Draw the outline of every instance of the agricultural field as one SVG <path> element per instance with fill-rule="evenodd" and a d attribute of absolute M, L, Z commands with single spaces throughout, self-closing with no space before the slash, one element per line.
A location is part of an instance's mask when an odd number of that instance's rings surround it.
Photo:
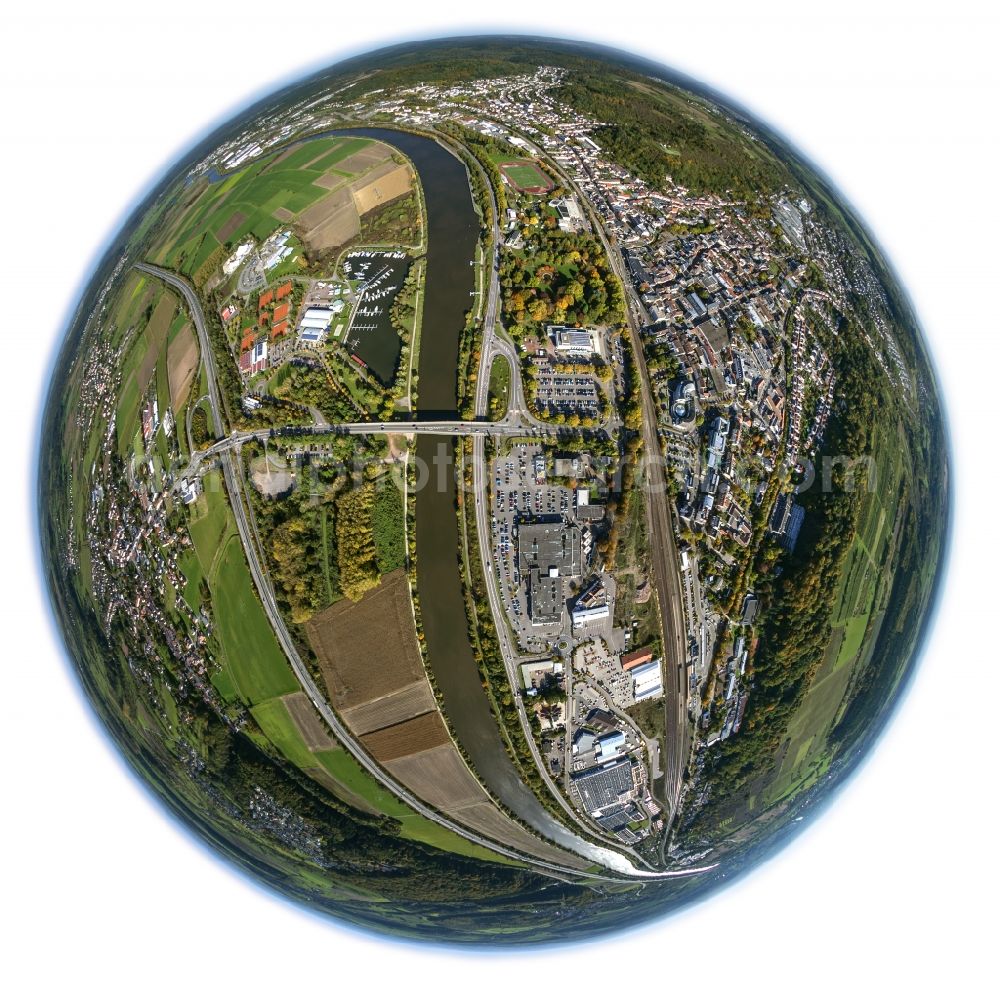
<path fill-rule="evenodd" d="M 316 757 L 328 774 L 332 776 L 350 792 L 377 811 L 401 821 L 401 836 L 441 849 L 456 852 L 468 857 L 474 857 L 520 867 L 519 862 L 472 843 L 419 814 L 398 800 L 360 766 L 346 750 L 339 747 L 330 751 L 317 753 Z"/>
<path fill-rule="evenodd" d="M 119 453 L 123 459 L 127 459 L 137 431 L 140 426 L 140 405 L 148 391 L 162 353 L 165 349 L 168 333 L 178 305 L 177 297 L 165 290 L 157 290 L 148 305 L 133 324 L 135 332 L 134 339 L 124 361 L 122 372 L 122 385 L 116 413 L 116 429 Z M 161 414 L 166 408 L 161 406 Z"/>
<path fill-rule="evenodd" d="M 215 276 L 226 256 L 251 237 L 258 245 L 283 227 L 292 226 L 305 248 L 323 251 L 349 241 L 359 233 L 359 216 L 410 191 L 413 179 L 409 166 L 393 159 L 389 147 L 364 138 L 331 136 L 311 139 L 260 158 L 233 173 L 200 178 L 182 192 L 182 196 L 148 251 L 148 259 L 191 278 L 199 287 Z M 291 257 L 274 269 L 279 276 L 290 263 Z"/>
<path fill-rule="evenodd" d="M 206 475 L 204 494 L 193 506 L 190 528 L 194 549 L 186 564 L 195 602 L 200 578 L 204 577 L 210 586 L 214 621 L 224 661 L 211 680 L 223 699 L 245 703 L 264 737 L 291 764 L 356 808 L 400 819 L 405 838 L 471 857 L 496 860 L 500 857 L 463 839 L 410 810 L 379 786 L 334 740 L 294 678 L 270 630 L 252 588 L 241 545 L 233 527 L 218 473 Z M 395 756 L 450 741 L 419 662 L 414 635 L 409 661 L 413 672 L 421 677 L 386 700 L 369 702 L 353 722 L 369 732 L 377 756 Z M 405 604 L 405 616 L 410 617 L 406 578 L 401 571 L 386 578 L 388 595 Z M 361 676 L 376 678 L 362 660 L 351 668 L 353 682 Z M 383 637 L 367 605 L 362 610 L 362 621 Z M 370 658 L 371 646 L 355 653 Z M 376 651 L 385 652 L 384 641 Z"/>
<path fill-rule="evenodd" d="M 380 585 L 369 591 L 357 602 L 343 600 L 315 616 L 306 626 L 310 642 L 318 658 L 323 678 L 334 705 L 342 712 L 380 699 L 426 679 L 418 648 L 406 576 L 401 570 L 383 577 Z M 372 673 L 372 660 L 377 652 L 379 673 Z"/>
<path fill-rule="evenodd" d="M 225 664 L 245 702 L 251 704 L 298 689 L 298 684 L 278 644 L 257 598 L 239 539 L 234 536 L 227 541 L 214 576 L 210 582 L 219 635 L 225 655 Z"/>

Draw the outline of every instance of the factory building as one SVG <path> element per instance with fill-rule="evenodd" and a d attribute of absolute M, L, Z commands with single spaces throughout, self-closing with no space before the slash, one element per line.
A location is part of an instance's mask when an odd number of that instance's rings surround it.
<path fill-rule="evenodd" d="M 643 700 L 663 696 L 663 685 L 660 661 L 656 661 L 645 665 L 635 667 L 630 671 L 634 689 L 634 701 L 637 703 Z"/>
<path fill-rule="evenodd" d="M 619 757 L 625 753 L 626 737 L 621 731 L 615 731 L 599 737 L 595 743 L 598 755 L 603 763 Z"/>
<path fill-rule="evenodd" d="M 581 774 L 575 781 L 584 808 L 592 815 L 597 815 L 610 807 L 623 805 L 629 801 L 633 795 L 635 786 L 631 759 L 623 758 L 602 765 Z"/>
<path fill-rule="evenodd" d="M 518 553 L 520 572 L 527 585 L 529 615 L 533 625 L 551 625 L 561 622 L 564 599 L 564 577 L 580 576 L 583 568 L 580 530 L 575 526 L 556 521 L 521 525 L 518 531 Z"/>

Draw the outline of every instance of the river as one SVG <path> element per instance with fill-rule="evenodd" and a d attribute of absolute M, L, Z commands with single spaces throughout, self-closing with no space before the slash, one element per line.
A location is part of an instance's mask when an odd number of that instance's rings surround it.
<path fill-rule="evenodd" d="M 454 468 L 440 464 L 454 462 L 454 439 L 423 435 L 417 438 L 416 457 L 428 466 L 428 479 L 416 493 L 417 585 L 430 666 L 443 698 L 444 710 L 462 746 L 493 794 L 508 808 L 550 840 L 606 864 L 614 853 L 588 843 L 568 830 L 554 818 L 522 781 L 502 742 L 469 642 L 458 558 L 459 535 Z M 396 147 L 411 160 L 422 184 L 428 225 L 426 280 L 418 368 L 418 416 L 457 416 L 457 369 L 460 337 L 474 286 L 473 261 L 480 230 L 464 164 L 433 139 L 404 132 L 377 128 L 356 128 L 340 132 L 375 138 Z"/>

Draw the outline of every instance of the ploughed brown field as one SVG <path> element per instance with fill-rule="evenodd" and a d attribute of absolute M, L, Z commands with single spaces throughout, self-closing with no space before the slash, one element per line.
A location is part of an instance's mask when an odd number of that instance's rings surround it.
<path fill-rule="evenodd" d="M 350 240 L 360 231 L 358 212 L 349 188 L 343 187 L 325 196 L 302 212 L 299 219 L 302 235 L 306 242 L 315 249 L 325 249 L 332 248 Z"/>
<path fill-rule="evenodd" d="M 353 153 L 339 163 L 335 165 L 335 169 L 349 174 L 359 174 L 376 164 L 387 160 L 391 157 L 392 151 L 385 143 L 373 143 Z"/>
<path fill-rule="evenodd" d="M 225 244 L 229 239 L 243 223 L 247 217 L 242 211 L 236 210 L 230 217 L 216 232 L 216 237 L 220 243 Z"/>
<path fill-rule="evenodd" d="M 419 753 L 449 742 L 449 736 L 439 712 L 435 710 L 419 716 L 367 734 L 363 738 L 363 742 L 370 752 L 382 763 L 406 755 Z"/>
<path fill-rule="evenodd" d="M 363 214 L 409 192 L 412 185 L 412 175 L 408 165 L 397 165 L 390 161 L 366 175 L 351 185 L 358 213 Z"/>
<path fill-rule="evenodd" d="M 420 715 L 436 708 L 436 702 L 430 687 L 426 680 L 420 680 L 399 690 L 371 700 L 353 708 L 341 710 L 341 715 L 350 728 L 357 734 L 362 735 Z"/>
<path fill-rule="evenodd" d="M 186 400 L 198 366 L 199 352 L 196 336 L 190 325 L 186 324 L 169 345 L 167 356 L 167 374 L 171 405 L 175 414 L 179 412 Z"/>
<path fill-rule="evenodd" d="M 336 708 L 340 710 L 354 707 L 395 692 L 426 678 L 419 651 L 405 571 L 401 569 L 384 576 L 378 585 L 357 602 L 344 599 L 314 616 L 306 625 L 309 641 L 317 656 L 327 690 Z"/>
<path fill-rule="evenodd" d="M 343 184 L 345 180 L 343 176 L 332 171 L 323 174 L 316 178 L 312 183 L 316 186 L 327 190 L 331 190 Z"/>
<path fill-rule="evenodd" d="M 159 300 L 150 320 L 147 330 L 148 342 L 142 363 L 136 371 L 136 379 L 140 395 L 144 394 L 151 380 L 178 303 L 177 298 L 171 293 L 164 293 Z"/>
<path fill-rule="evenodd" d="M 330 698 L 339 715 L 388 772 L 426 803 L 467 827 L 496 841 L 564 865 L 584 868 L 584 861 L 542 841 L 503 813 L 469 768 L 449 734 L 426 677 L 419 650 L 405 571 L 399 570 L 384 576 L 379 586 L 366 593 L 359 601 L 342 600 L 306 622 L 306 629 Z"/>

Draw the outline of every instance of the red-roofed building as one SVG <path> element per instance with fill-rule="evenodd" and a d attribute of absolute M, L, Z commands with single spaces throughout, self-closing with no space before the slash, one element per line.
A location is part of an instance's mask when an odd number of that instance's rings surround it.
<path fill-rule="evenodd" d="M 265 339 L 256 343 L 253 348 L 243 353 L 240 358 L 239 365 L 241 372 L 245 374 L 253 374 L 261 371 L 267 367 L 267 359 L 268 343 Z"/>
<path fill-rule="evenodd" d="M 643 665 L 651 661 L 653 653 L 651 647 L 642 647 L 642 648 L 621 656 L 621 666 L 624 671 L 628 671 L 637 666 Z"/>
<path fill-rule="evenodd" d="M 273 314 L 273 321 L 278 322 L 287 319 L 290 308 L 290 304 L 286 302 L 275 307 Z"/>
<path fill-rule="evenodd" d="M 272 303 L 274 296 L 274 291 L 269 290 L 259 297 L 259 309 L 263 308 Z"/>
<path fill-rule="evenodd" d="M 287 333 L 288 329 L 288 324 L 287 319 L 278 323 L 277 323 L 272 327 L 271 334 L 271 338 L 274 339 Z"/>
<path fill-rule="evenodd" d="M 292 282 L 287 282 L 278 286 L 276 293 L 276 299 L 280 300 L 288 295 L 292 289 Z"/>
<path fill-rule="evenodd" d="M 221 314 L 221 318 L 224 323 L 228 323 L 237 312 L 237 307 L 231 304 L 222 310 Z"/>

